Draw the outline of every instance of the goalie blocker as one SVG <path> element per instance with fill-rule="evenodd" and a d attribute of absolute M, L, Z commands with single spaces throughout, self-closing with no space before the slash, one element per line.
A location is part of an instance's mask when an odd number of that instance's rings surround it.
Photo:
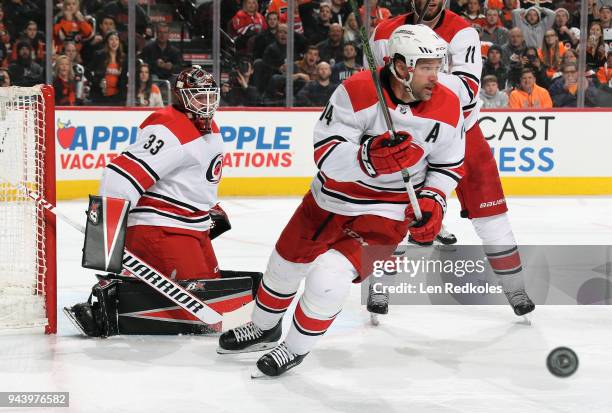
<path fill-rule="evenodd" d="M 204 334 L 221 331 L 221 322 L 213 325 L 204 323 L 169 299 L 134 277 L 111 274 L 121 272 L 123 257 L 127 217 L 130 202 L 120 199 L 95 196 L 90 196 L 82 264 L 86 268 L 113 272 L 107 275 L 98 275 L 99 281 L 93 288 L 88 301 L 64 308 L 64 313 L 83 334 L 94 337 L 106 337 L 119 334 Z M 220 314 L 233 311 L 253 300 L 263 274 L 256 272 L 226 271 L 220 270 L 221 279 L 197 279 L 176 281 L 180 285 Z M 218 235 L 230 228 L 228 218 L 223 215 L 220 220 L 222 224 L 217 226 Z"/>

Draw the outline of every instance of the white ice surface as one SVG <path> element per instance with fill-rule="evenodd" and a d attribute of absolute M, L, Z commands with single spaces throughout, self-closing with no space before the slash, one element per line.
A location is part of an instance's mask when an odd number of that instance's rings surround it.
<path fill-rule="evenodd" d="M 249 373 L 259 353 L 230 356 L 216 355 L 217 337 L 165 337 L 125 336 L 106 339 L 83 339 L 60 312 L 58 335 L 2 333 L 0 337 L 0 391 L 70 391 L 70 408 L 56 411 L 87 412 L 278 412 L 484 412 L 612 412 L 612 307 L 603 306 L 582 307 L 538 306 L 531 326 L 522 325 L 507 306 L 394 306 L 378 327 L 370 327 L 365 309 L 359 303 L 359 287 L 354 287 L 342 313 L 301 366 L 279 379 L 250 380 Z M 522 244 L 612 244 L 612 198 L 514 198 L 509 201 L 515 234 Z M 232 220 L 233 230 L 213 243 L 223 269 L 263 270 L 277 237 L 298 204 L 299 198 L 235 198 L 222 201 Z M 86 299 L 94 280 L 91 274 L 80 268 L 81 235 L 61 222 L 58 229 L 58 308 Z M 560 345 L 573 348 L 581 359 L 578 372 L 566 380 L 552 376 L 544 366 L 548 351 Z M 455 198 L 450 202 L 447 225 L 464 244 L 479 244 L 468 220 L 458 218 L 458 204 Z M 82 202 L 61 202 L 58 209 L 76 219 L 83 219 L 86 203 Z M 248 309 L 228 322 L 235 323 L 248 314 Z"/>

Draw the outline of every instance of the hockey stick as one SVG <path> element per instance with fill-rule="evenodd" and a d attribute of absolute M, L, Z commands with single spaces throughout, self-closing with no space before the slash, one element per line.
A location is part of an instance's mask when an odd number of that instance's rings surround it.
<path fill-rule="evenodd" d="M 149 286 L 206 324 L 214 324 L 222 321 L 222 315 L 217 312 L 207 305 L 202 301 L 171 279 L 164 276 L 156 269 L 131 252 L 127 248 L 124 250 L 123 265 L 123 269 Z M 0 177 L 0 181 L 5 182 L 21 191 L 39 205 L 55 215 L 80 232 L 85 234 L 85 227 L 60 212 L 40 195 L 35 192 L 30 190 L 24 185 L 20 183 L 13 184 Z"/>
<path fill-rule="evenodd" d="M 430 0 L 426 0 L 424 5 L 420 11 L 420 12 L 418 15 L 417 23 L 415 24 L 421 24 L 424 18 L 424 16 L 428 7 L 430 3 Z M 416 10 L 415 11 L 416 13 Z"/>
<path fill-rule="evenodd" d="M 360 37 L 363 44 L 364 51 L 375 88 L 378 100 L 382 109 L 383 115 L 387 129 L 391 132 L 391 145 L 395 145 L 399 143 L 396 136 L 396 133 L 382 89 L 381 83 L 377 73 L 375 62 L 372 51 L 370 47 L 366 32 L 366 28 L 362 23 L 360 14 L 355 0 L 349 0 L 350 4 L 355 16 L 359 30 Z M 415 217 L 418 222 L 422 219 L 422 215 L 414 188 L 411 181 L 410 174 L 407 168 L 401 170 L 402 176 L 410 202 L 413 206 Z"/>

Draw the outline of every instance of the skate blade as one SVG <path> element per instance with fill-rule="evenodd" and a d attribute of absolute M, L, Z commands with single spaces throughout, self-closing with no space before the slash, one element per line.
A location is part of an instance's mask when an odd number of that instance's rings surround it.
<path fill-rule="evenodd" d="M 376 326 L 377 326 L 380 324 L 380 320 L 379 319 L 378 314 L 370 313 L 370 321 L 371 325 Z"/>
<path fill-rule="evenodd" d="M 218 347 L 216 351 L 218 355 L 219 354 L 235 354 L 255 352 L 263 351 L 274 348 L 278 345 L 278 342 L 271 342 L 267 343 L 262 343 L 256 344 L 247 348 L 239 350 L 229 350 Z"/>
<path fill-rule="evenodd" d="M 250 375 L 251 379 L 270 379 L 274 377 L 270 376 L 269 376 L 262 372 L 256 367 L 255 368 L 251 370 Z"/>
<path fill-rule="evenodd" d="M 68 307 L 63 307 L 63 312 L 66 316 L 81 334 L 87 337 L 88 337 L 84 330 L 80 324 L 76 319 L 72 313 L 70 311 Z"/>

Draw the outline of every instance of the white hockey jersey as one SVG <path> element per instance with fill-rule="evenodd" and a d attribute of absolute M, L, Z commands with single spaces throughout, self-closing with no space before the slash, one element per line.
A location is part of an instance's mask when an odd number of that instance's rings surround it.
<path fill-rule="evenodd" d="M 100 190 L 101 195 L 126 199 L 131 201 L 131 208 L 128 219 L 128 226 L 143 225 L 175 227 L 200 231 L 206 231 L 210 226 L 209 209 L 217 203 L 217 187 L 221 178 L 223 155 L 223 142 L 217 127 L 213 122 L 211 133 L 203 135 L 183 113 L 170 106 L 154 112 L 140 125 L 136 141 L 106 167 L 103 174 Z"/>
<path fill-rule="evenodd" d="M 362 170 L 359 164 L 357 154 L 363 139 L 385 133 L 387 129 L 369 70 L 355 74 L 337 87 L 316 124 L 314 131 L 314 159 L 319 171 L 311 183 L 311 190 L 318 205 L 325 210 L 343 215 L 352 216 L 367 214 L 377 215 L 396 220 L 405 220 L 405 208 L 409 201 L 400 172 L 371 177 Z M 465 149 L 462 126 L 463 120 L 459 99 L 451 90 L 438 83 L 433 90 L 432 98 L 428 101 L 405 104 L 390 97 L 385 89 L 384 93 L 396 131 L 408 131 L 413 137 L 413 142 L 423 149 L 424 154 L 420 161 L 409 169 L 414 187 L 418 189 L 424 186 L 436 188 L 449 196 L 463 175 L 463 161 Z M 379 68 L 382 84 L 389 84 L 390 70 Z"/>
<path fill-rule="evenodd" d="M 482 62 L 480 40 L 477 32 L 460 16 L 448 10 L 444 10 L 440 19 L 433 30 L 448 43 L 448 52 L 449 58 L 447 71 L 452 74 L 458 76 L 461 82 L 460 87 L 456 88 L 456 83 L 448 76 L 441 76 L 439 81 L 456 92 L 460 99 L 464 114 L 466 130 L 468 130 L 476 123 L 481 105 L 479 98 L 480 79 L 482 71 Z M 384 58 L 388 53 L 388 40 L 394 30 L 398 27 L 405 24 L 412 24 L 412 14 L 408 13 L 382 21 L 376 28 L 369 40 L 376 64 L 381 66 L 385 64 Z"/>

